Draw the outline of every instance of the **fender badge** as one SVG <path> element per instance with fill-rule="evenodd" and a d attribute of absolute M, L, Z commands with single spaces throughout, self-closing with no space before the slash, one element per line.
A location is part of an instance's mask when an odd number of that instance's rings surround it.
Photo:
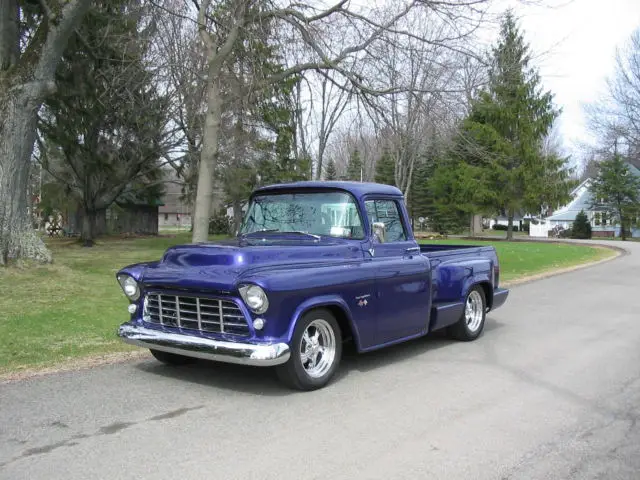
<path fill-rule="evenodd" d="M 368 299 L 370 296 L 370 294 L 366 294 L 366 295 L 359 296 L 355 298 L 357 301 L 357 305 L 361 307 L 366 306 L 368 303 L 367 297 Z"/>

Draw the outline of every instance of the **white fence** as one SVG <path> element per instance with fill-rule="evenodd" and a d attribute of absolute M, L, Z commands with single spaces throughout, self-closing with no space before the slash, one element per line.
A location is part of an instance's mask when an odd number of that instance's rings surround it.
<path fill-rule="evenodd" d="M 529 226 L 530 230 L 529 231 L 529 236 L 534 237 L 548 237 L 549 231 L 551 227 L 548 221 L 544 220 L 539 220 L 537 224 L 531 222 Z"/>

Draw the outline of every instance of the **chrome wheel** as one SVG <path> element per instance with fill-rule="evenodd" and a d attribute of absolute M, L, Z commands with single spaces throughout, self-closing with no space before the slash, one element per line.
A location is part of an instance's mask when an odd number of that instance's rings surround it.
<path fill-rule="evenodd" d="M 336 351 L 336 339 L 334 331 L 330 324 L 326 321 L 322 319 L 315 319 L 306 328 L 302 336 L 299 350 L 300 360 L 303 367 L 308 376 L 314 378 L 319 378 L 325 375 L 331 368 L 334 362 Z"/>
<path fill-rule="evenodd" d="M 477 290 L 472 290 L 467 299 L 465 307 L 465 319 L 467 327 L 470 332 L 475 333 L 481 326 L 483 318 L 483 300 L 480 294 Z"/>

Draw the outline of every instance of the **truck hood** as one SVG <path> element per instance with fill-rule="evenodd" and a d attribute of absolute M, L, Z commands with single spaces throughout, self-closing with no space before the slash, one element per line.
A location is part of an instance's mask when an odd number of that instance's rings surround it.
<path fill-rule="evenodd" d="M 304 268 L 363 258 L 361 248 L 356 242 L 328 241 L 322 243 L 302 242 L 298 241 L 293 245 L 283 241 L 271 241 L 258 245 L 236 240 L 214 244 L 191 244 L 174 246 L 167 250 L 160 261 L 146 266 L 143 271 L 140 280 L 149 287 L 216 291 L 227 292 L 233 290 L 238 282 L 265 269 L 272 271 L 279 269 Z"/>

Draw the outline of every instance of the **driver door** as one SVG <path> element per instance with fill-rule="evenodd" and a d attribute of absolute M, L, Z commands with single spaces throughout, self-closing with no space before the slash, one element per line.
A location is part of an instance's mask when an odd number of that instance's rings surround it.
<path fill-rule="evenodd" d="M 381 344 L 423 333 L 427 327 L 430 305 L 430 264 L 428 259 L 416 251 L 416 242 L 408 237 L 408 230 L 404 223 L 398 198 L 375 198 L 365 199 L 365 208 L 371 225 L 377 222 L 383 223 L 385 228 L 384 240 L 374 236 L 372 247 L 373 253 L 371 260 L 375 265 L 376 277 L 377 343 Z"/>

